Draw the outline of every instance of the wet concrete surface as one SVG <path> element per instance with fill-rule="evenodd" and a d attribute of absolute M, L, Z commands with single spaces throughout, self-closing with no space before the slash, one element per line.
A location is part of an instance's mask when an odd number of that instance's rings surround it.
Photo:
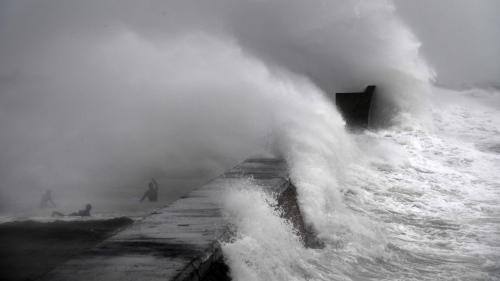
<path fill-rule="evenodd" d="M 230 239 L 231 231 L 223 216 L 220 204 L 221 194 L 236 180 L 250 178 L 256 188 L 260 188 L 277 197 L 286 210 L 285 213 L 301 231 L 306 231 L 296 200 L 296 193 L 288 178 L 288 170 L 284 160 L 272 158 L 250 158 L 200 188 L 193 191 L 166 207 L 137 222 L 91 249 L 61 265 L 47 275 L 42 280 L 78 281 L 83 280 L 109 281 L 118 280 L 122 281 L 133 280 L 230 280 L 219 243 Z M 280 197 L 287 190 L 286 194 Z"/>

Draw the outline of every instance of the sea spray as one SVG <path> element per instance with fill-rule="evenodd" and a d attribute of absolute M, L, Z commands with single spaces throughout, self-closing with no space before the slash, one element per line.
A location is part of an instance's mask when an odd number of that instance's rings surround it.
<path fill-rule="evenodd" d="M 230 215 L 228 220 L 234 224 L 238 234 L 233 242 L 226 244 L 223 248 L 234 277 L 238 280 L 263 280 L 270 278 L 277 280 L 315 280 L 348 279 L 347 273 L 333 269 L 325 272 L 315 267 L 322 266 L 324 255 L 337 251 L 355 252 L 361 255 L 378 255 L 384 244 L 380 232 L 367 219 L 360 216 L 345 207 L 344 194 L 349 191 L 343 189 L 339 183 L 348 167 L 362 158 L 352 139 L 344 129 L 345 123 L 331 102 L 315 87 L 303 79 L 290 80 L 294 77 L 275 77 L 273 81 L 277 86 L 268 89 L 275 89 L 273 96 L 286 96 L 286 114 L 276 115 L 276 123 L 274 151 L 277 155 L 285 158 L 288 164 L 291 180 L 297 188 L 298 201 L 306 222 L 322 240 L 326 242 L 326 249 L 306 249 L 300 242 L 291 224 L 279 216 L 273 206 L 276 204 L 263 193 L 254 194 L 235 185 L 235 189 L 227 193 L 224 201 Z M 242 206 L 242 199 L 250 202 L 251 206 Z"/>
<path fill-rule="evenodd" d="M 262 280 L 268 278 L 279 280 L 300 280 L 300 271 L 307 272 L 307 270 L 301 269 L 301 252 L 304 251 L 299 237 L 295 232 L 292 225 L 280 217 L 278 212 L 272 206 L 277 204 L 274 199 L 249 181 L 233 184 L 225 195 L 224 205 L 228 220 L 234 224 L 237 230 L 234 241 L 223 246 L 224 254 L 231 271 L 231 275 L 236 279 L 247 280 Z"/>
<path fill-rule="evenodd" d="M 0 192 L 5 209 L 32 205 L 26 194 L 41 194 L 49 187 L 73 207 L 79 203 L 72 199 L 85 196 L 89 202 L 103 199 L 101 205 L 108 205 L 115 197 L 97 195 L 104 190 L 106 194 L 127 193 L 130 198 L 148 177 L 157 176 L 206 179 L 217 174 L 273 141 L 274 132 L 282 129 L 274 123 L 274 117 L 296 113 L 287 109 L 289 96 L 275 89 L 284 80 L 304 80 L 327 95 L 336 91 L 360 90 L 370 83 L 378 86 L 373 112 L 379 125 L 390 124 L 399 112 L 417 112 L 425 93 L 425 83 L 433 79 L 432 71 L 419 54 L 420 43 L 398 17 L 392 1 L 320 1 L 312 3 L 299 0 L 239 1 L 219 0 L 201 1 L 191 0 L 149 1 L 147 7 L 136 1 L 122 1 L 118 7 L 113 1 L 84 2 L 44 0 L 20 5 L 13 2 L 2 6 L 0 69 L 0 98 L 2 161 Z"/>
<path fill-rule="evenodd" d="M 316 198 L 317 206 L 308 206 L 308 201 L 301 201 L 304 211 L 317 214 L 308 218 L 325 244 L 323 249 L 307 249 L 300 243 L 294 229 L 273 207 L 277 202 L 247 182 L 227 194 L 226 209 L 229 214 L 228 218 L 239 230 L 235 240 L 222 246 L 234 280 L 241 280 L 444 280 L 497 280 L 500 276 L 498 257 L 499 236 L 495 234 L 499 224 L 498 217 L 500 210 L 497 206 L 500 197 L 498 186 L 500 179 L 492 167 L 500 167 L 498 152 L 484 143 L 499 138 L 498 114 L 490 104 L 483 104 L 484 99 L 494 98 L 496 94 L 482 89 L 459 92 L 434 88 L 435 93 L 454 96 L 452 100 L 445 98 L 432 109 L 432 127 L 408 115 L 402 115 L 400 125 L 374 131 L 348 136 L 356 146 L 351 155 L 356 157 L 342 173 L 335 174 L 336 183 L 327 187 L 339 189 L 334 192 L 324 189 L 317 193 L 314 186 L 305 184 L 313 175 L 325 177 L 320 164 L 310 173 L 300 173 L 302 188 L 312 190 L 305 198 Z M 296 151 L 314 153 L 303 136 L 287 139 L 298 142 Z M 302 152 L 289 159 L 292 171 L 294 166 L 290 159 L 300 159 Z M 336 207 L 321 205 L 328 202 L 340 202 Z M 327 196 L 341 196 L 336 199 L 328 201 Z M 322 152 L 325 146 L 320 143 L 317 147 Z M 296 165 L 302 170 L 309 171 L 306 167 Z M 314 184 L 321 184 L 316 178 Z"/>
<path fill-rule="evenodd" d="M 0 201 L 17 206 L 32 204 L 32 195 L 48 187 L 71 194 L 65 202 L 83 198 L 97 200 L 96 190 L 121 190 L 155 174 L 194 177 L 221 170 L 268 145 L 273 153 L 287 160 L 304 217 L 325 245 L 323 249 L 304 249 L 291 225 L 273 208 L 276 203 L 264 193 L 252 190 L 251 182 L 224 195 L 228 220 L 236 226 L 237 236 L 223 247 L 234 280 L 489 280 L 499 280 L 498 225 L 498 111 L 490 105 L 499 101 L 494 97 L 484 99 L 484 91 L 474 89 L 464 93 L 448 93 L 453 99 L 464 94 L 464 103 L 447 107 L 438 102 L 443 92 L 429 86 L 435 74 L 420 54 L 420 42 L 399 18 L 392 1 L 327 1 L 271 0 L 267 1 L 193 0 L 149 1 L 147 9 L 139 1 L 123 1 L 118 5 L 112 1 L 80 2 L 41 1 L 2 5 L 0 82 L 1 167 Z M 376 128 L 353 135 L 345 131 L 343 121 L 328 97 L 336 91 L 359 90 L 369 84 L 378 85 L 373 111 Z M 488 100 L 489 106 L 471 106 L 476 99 Z"/>
<path fill-rule="evenodd" d="M 313 87 L 306 92 L 302 88 L 300 94 L 295 94 L 296 80 L 286 90 L 287 107 L 277 118 L 275 134 L 278 155 L 285 158 L 289 165 L 291 179 L 297 188 L 298 200 L 306 221 L 326 244 L 324 250 L 301 249 L 302 255 L 292 255 L 298 260 L 306 259 L 305 265 L 295 265 L 292 270 L 305 267 L 309 269 L 308 273 L 286 275 L 275 270 L 285 256 L 290 256 L 289 249 L 298 246 L 291 244 L 284 246 L 273 237 L 268 237 L 275 245 L 251 237 L 258 233 L 246 232 L 235 243 L 226 246 L 228 258 L 233 266 L 239 269 L 250 260 L 266 255 L 268 250 L 278 257 L 259 267 L 260 263 L 254 264 L 253 273 L 237 270 L 232 273 L 237 280 L 264 280 L 270 278 L 278 280 L 308 279 L 315 280 L 345 280 L 364 278 L 382 278 L 388 275 L 390 265 L 383 265 L 391 254 L 391 245 L 381 224 L 367 213 L 357 195 L 360 191 L 358 186 L 348 185 L 351 170 L 370 175 L 371 171 L 369 152 L 357 146 L 355 138 L 345 131 L 344 123 L 330 100 L 325 99 L 325 94 Z M 402 117 L 419 118 L 421 123 L 429 122 L 427 97 L 430 92 L 429 82 L 433 79 L 433 73 L 418 53 L 419 43 L 408 28 L 399 21 L 390 2 L 382 1 L 373 4 L 358 2 L 352 7 L 349 2 L 341 9 L 332 14 L 332 19 L 316 22 L 316 26 L 333 27 L 330 34 L 337 41 L 331 41 L 330 49 L 325 52 L 329 37 L 318 40 L 311 36 L 304 42 L 316 42 L 312 47 L 316 54 L 324 55 L 317 68 L 324 67 L 330 63 L 337 66 L 346 66 L 340 62 L 349 61 L 342 74 L 338 68 L 331 72 L 332 76 L 327 83 L 324 76 L 315 76 L 313 72 L 308 78 L 322 89 L 329 92 L 335 85 L 339 88 L 345 87 L 346 73 L 356 75 L 357 79 L 376 83 L 379 87 L 373 109 L 374 125 L 401 124 Z M 293 61 L 282 62 L 278 55 L 277 62 L 302 75 L 301 65 L 293 65 Z M 348 35 L 351 27 L 357 28 L 366 42 L 357 41 Z M 360 49 L 369 48 L 371 57 L 363 57 L 366 53 L 345 49 L 346 44 Z M 259 58 L 267 51 L 266 46 L 260 45 L 254 54 Z M 347 22 L 349 27 L 325 24 L 332 20 L 339 22 Z M 319 270 L 315 265 L 328 266 L 328 271 Z M 245 228 L 244 222 L 237 222 L 236 226 Z M 277 267 L 269 267 L 268 263 L 274 261 Z M 272 212 L 265 215 L 279 218 Z M 246 252 L 253 243 L 251 254 Z M 358 208 L 353 205 L 351 201 L 359 203 Z M 284 83 L 278 79 L 274 83 Z M 360 57 L 353 58 L 352 53 Z M 294 102 L 301 105 L 296 108 Z M 376 271 L 377 264 L 381 269 Z"/>

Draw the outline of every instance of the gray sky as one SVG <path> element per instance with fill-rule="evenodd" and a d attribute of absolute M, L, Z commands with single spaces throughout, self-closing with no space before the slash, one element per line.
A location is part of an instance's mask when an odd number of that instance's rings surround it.
<path fill-rule="evenodd" d="M 396 0 L 397 7 L 404 21 L 409 24 L 422 43 L 422 51 L 437 71 L 439 82 L 455 86 L 493 83 L 500 86 L 500 1 L 494 0 L 417 0 Z"/>

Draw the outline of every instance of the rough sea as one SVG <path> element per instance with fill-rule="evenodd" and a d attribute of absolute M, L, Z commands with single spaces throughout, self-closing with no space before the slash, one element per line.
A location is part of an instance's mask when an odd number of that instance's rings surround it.
<path fill-rule="evenodd" d="M 433 88 L 432 93 L 440 95 L 439 102 L 432 103 L 427 121 L 413 119 L 402 113 L 398 124 L 389 127 L 348 134 L 353 143 L 350 153 L 331 151 L 342 147 L 329 142 L 327 137 L 315 142 L 299 137 L 290 158 L 294 182 L 297 186 L 300 204 L 308 222 L 314 226 L 325 245 L 322 249 L 309 249 L 303 247 L 293 229 L 271 206 L 272 199 L 258 192 L 241 192 L 230 195 L 229 216 L 239 228 L 238 240 L 223 246 L 235 280 L 500 280 L 500 115 L 498 108 L 499 91 L 477 89 L 458 91 Z M 350 159 L 339 162 L 339 157 L 355 157 Z"/>

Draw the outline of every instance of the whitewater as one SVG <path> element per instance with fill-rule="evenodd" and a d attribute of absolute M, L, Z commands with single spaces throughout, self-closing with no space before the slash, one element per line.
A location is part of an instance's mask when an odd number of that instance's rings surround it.
<path fill-rule="evenodd" d="M 439 75 L 421 53 L 421 42 L 399 15 L 393 1 L 310 1 L 292 0 L 244 1 L 215 0 L 207 1 L 150 1 L 148 8 L 136 1 L 123 1 L 117 10 L 113 1 L 56 3 L 48 0 L 45 5 L 7 5 L 0 31 L 3 40 L 0 70 L 4 78 L 0 107 L 2 158 L 0 209 L 33 208 L 33 200 L 49 187 L 61 194 L 67 193 L 68 210 L 75 210 L 82 200 L 109 207 L 109 213 L 97 205 L 96 217 L 143 216 L 147 207 L 135 207 L 139 184 L 153 175 L 163 175 L 173 181 L 169 200 L 188 191 L 177 177 L 201 184 L 206 176 L 219 173 L 253 154 L 285 158 L 305 223 L 312 228 L 323 247 L 306 248 L 292 224 L 280 216 L 275 198 L 255 188 L 251 178 L 234 184 L 220 199 L 226 220 L 234 226 L 235 236 L 229 241 L 223 241 L 222 250 L 233 280 L 500 280 L 500 91 L 496 88 L 447 89 L 436 84 Z M 370 129 L 350 130 L 335 106 L 334 92 L 359 91 L 371 84 L 378 86 L 372 108 Z M 127 196 L 123 205 L 116 199 L 121 192 Z"/>
<path fill-rule="evenodd" d="M 229 195 L 228 216 L 238 228 L 238 239 L 224 245 L 224 252 L 236 280 L 500 280 L 500 178 L 498 172 L 500 157 L 498 146 L 500 139 L 500 115 L 495 106 L 500 94 L 497 90 L 474 89 L 465 91 L 453 91 L 435 87 L 431 90 L 441 98 L 430 109 L 431 122 L 424 124 L 402 113 L 398 124 L 382 129 L 348 134 L 354 144 L 353 161 L 343 162 L 333 159 L 331 167 L 323 162 L 333 155 L 324 154 L 328 149 L 322 141 L 309 140 L 307 151 L 297 152 L 306 163 L 290 163 L 293 182 L 297 185 L 301 207 L 309 222 L 314 226 L 325 245 L 323 249 L 308 249 L 303 246 L 290 224 L 279 216 L 279 212 L 274 209 L 272 199 L 263 193 L 246 191 Z M 331 177 L 340 176 L 337 183 L 319 187 Z"/>

